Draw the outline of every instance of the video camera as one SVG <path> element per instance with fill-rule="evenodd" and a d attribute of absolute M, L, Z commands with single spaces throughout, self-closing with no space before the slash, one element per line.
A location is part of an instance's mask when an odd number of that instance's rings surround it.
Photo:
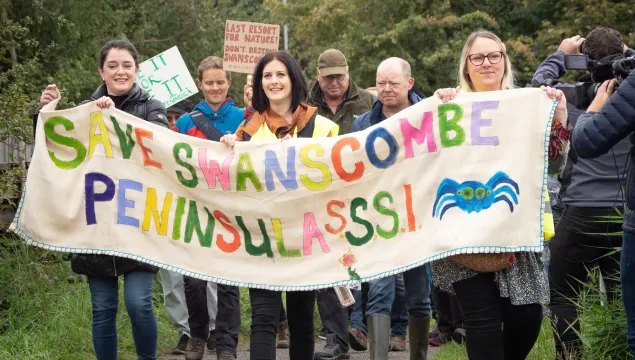
<path fill-rule="evenodd" d="M 595 97 L 600 86 L 605 80 L 615 79 L 615 88 L 616 90 L 619 86 L 635 67 L 635 57 L 626 57 L 622 54 L 618 54 L 609 56 L 599 61 L 589 60 L 588 56 L 584 55 L 565 55 L 565 68 L 568 70 L 586 70 L 589 72 L 580 76 L 575 86 L 575 98 L 572 104 L 580 109 L 586 109 L 591 103 Z"/>

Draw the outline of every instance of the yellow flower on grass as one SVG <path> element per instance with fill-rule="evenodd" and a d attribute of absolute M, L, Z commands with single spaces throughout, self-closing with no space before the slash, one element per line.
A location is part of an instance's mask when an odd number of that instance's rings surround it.
<path fill-rule="evenodd" d="M 356 264 L 356 259 L 351 250 L 350 249 L 347 253 L 342 256 L 339 260 L 345 267 L 350 268 L 355 262 Z"/>

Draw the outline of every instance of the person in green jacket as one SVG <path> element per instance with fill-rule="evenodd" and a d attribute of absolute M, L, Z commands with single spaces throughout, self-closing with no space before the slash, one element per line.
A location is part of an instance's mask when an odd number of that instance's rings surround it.
<path fill-rule="evenodd" d="M 311 90 L 307 103 L 318 108 L 318 114 L 323 116 L 335 122 L 340 128 L 340 135 L 348 133 L 353 121 L 360 115 L 370 110 L 376 97 L 369 92 L 358 87 L 350 78 L 347 60 L 343 53 L 335 49 L 328 49 L 321 54 L 318 60 L 317 75 L 317 80 Z"/>
<path fill-rule="evenodd" d="M 376 97 L 369 92 L 358 87 L 350 78 L 347 60 L 343 53 L 335 49 L 327 49 L 318 58 L 317 79 L 307 99 L 307 104 L 316 107 L 318 114 L 327 118 L 339 125 L 339 135 L 348 134 L 353 122 L 358 116 L 370 110 Z M 327 341 L 323 349 L 315 353 L 314 360 L 348 359 L 349 344 L 348 327 L 348 309 L 341 306 L 333 288 L 317 291 L 317 300 L 319 312 L 323 325 L 322 331 Z"/>

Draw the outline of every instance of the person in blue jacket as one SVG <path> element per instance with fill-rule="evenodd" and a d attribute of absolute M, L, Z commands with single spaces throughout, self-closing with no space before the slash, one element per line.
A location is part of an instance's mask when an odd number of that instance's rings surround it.
<path fill-rule="evenodd" d="M 631 72 L 613 94 L 615 87 L 615 80 L 610 80 L 603 82 L 587 112 L 581 115 L 573 131 L 571 144 L 581 158 L 592 158 L 597 157 L 607 152 L 622 139 L 630 135 L 631 145 L 628 175 L 626 182 L 626 201 L 627 209 L 624 216 L 622 249 L 620 265 L 620 274 L 623 296 L 628 328 L 627 337 L 629 348 L 635 358 L 635 192 L 635 171 L 633 153 L 635 147 L 633 147 L 635 126 L 635 70 Z M 631 66 L 635 65 L 635 60 L 631 58 Z"/>
<path fill-rule="evenodd" d="M 414 80 L 411 76 L 411 67 L 405 60 L 394 57 L 382 61 L 377 69 L 376 85 L 378 90 L 378 98 L 374 103 L 372 109 L 355 119 L 350 129 L 351 133 L 364 130 L 421 101 L 423 97 L 413 90 Z M 430 293 L 431 289 L 426 269 L 427 265 L 411 268 L 403 273 L 408 315 L 408 328 L 410 359 L 423 360 L 427 358 L 431 306 L 430 301 Z M 368 346 L 371 360 L 387 360 L 391 342 L 391 310 L 395 295 L 395 276 L 389 276 L 381 279 L 370 281 L 366 313 L 368 325 Z"/>
<path fill-rule="evenodd" d="M 185 351 L 185 360 L 201 360 L 204 356 L 206 346 L 210 350 L 216 350 L 218 360 L 235 359 L 240 327 L 240 297 L 238 287 L 225 284 L 218 284 L 211 286 L 212 291 L 207 292 L 207 281 L 184 275 L 184 286 L 185 300 L 187 307 L 189 331 L 191 336 Z M 209 133 L 203 130 L 196 124 L 211 124 L 221 134 L 233 134 L 244 119 L 245 109 L 237 107 L 227 94 L 232 82 L 230 72 L 223 70 L 223 60 L 214 56 L 209 56 L 200 63 L 198 69 L 198 86 L 205 98 L 190 113 L 186 113 L 179 117 L 172 129 L 180 133 L 212 141 L 216 139 L 208 138 Z M 208 296 L 213 297 L 210 302 L 217 309 L 211 311 L 212 318 L 215 314 L 216 319 L 211 318 L 208 303 Z M 214 331 L 209 330 L 214 327 Z"/>
<path fill-rule="evenodd" d="M 202 113 L 212 125 L 223 134 L 233 134 L 244 119 L 245 109 L 237 107 L 231 98 L 228 97 L 228 91 L 231 84 L 231 73 L 223 70 L 223 64 L 222 59 L 214 56 L 210 56 L 203 60 L 198 67 L 198 87 L 203 92 L 204 98 L 199 104 L 195 106 L 194 110 Z M 180 133 L 206 139 L 206 137 L 193 120 L 192 112 L 182 115 L 177 121 L 175 127 Z"/>

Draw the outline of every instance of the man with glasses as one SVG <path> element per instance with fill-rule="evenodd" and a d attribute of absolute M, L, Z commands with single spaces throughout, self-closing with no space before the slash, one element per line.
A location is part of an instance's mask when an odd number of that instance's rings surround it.
<path fill-rule="evenodd" d="M 308 104 L 317 107 L 318 114 L 328 118 L 338 124 L 340 128 L 339 135 L 348 133 L 353 122 L 358 116 L 370 110 L 375 99 L 372 94 L 360 88 L 350 79 L 347 61 L 343 53 L 335 49 L 328 49 L 322 53 L 318 59 L 317 80 L 309 95 Z M 348 359 L 349 342 L 348 337 L 348 310 L 341 306 L 333 289 L 329 289 L 318 291 L 317 298 L 319 312 L 323 325 L 327 342 L 324 349 L 315 353 L 314 360 L 329 360 Z"/>

